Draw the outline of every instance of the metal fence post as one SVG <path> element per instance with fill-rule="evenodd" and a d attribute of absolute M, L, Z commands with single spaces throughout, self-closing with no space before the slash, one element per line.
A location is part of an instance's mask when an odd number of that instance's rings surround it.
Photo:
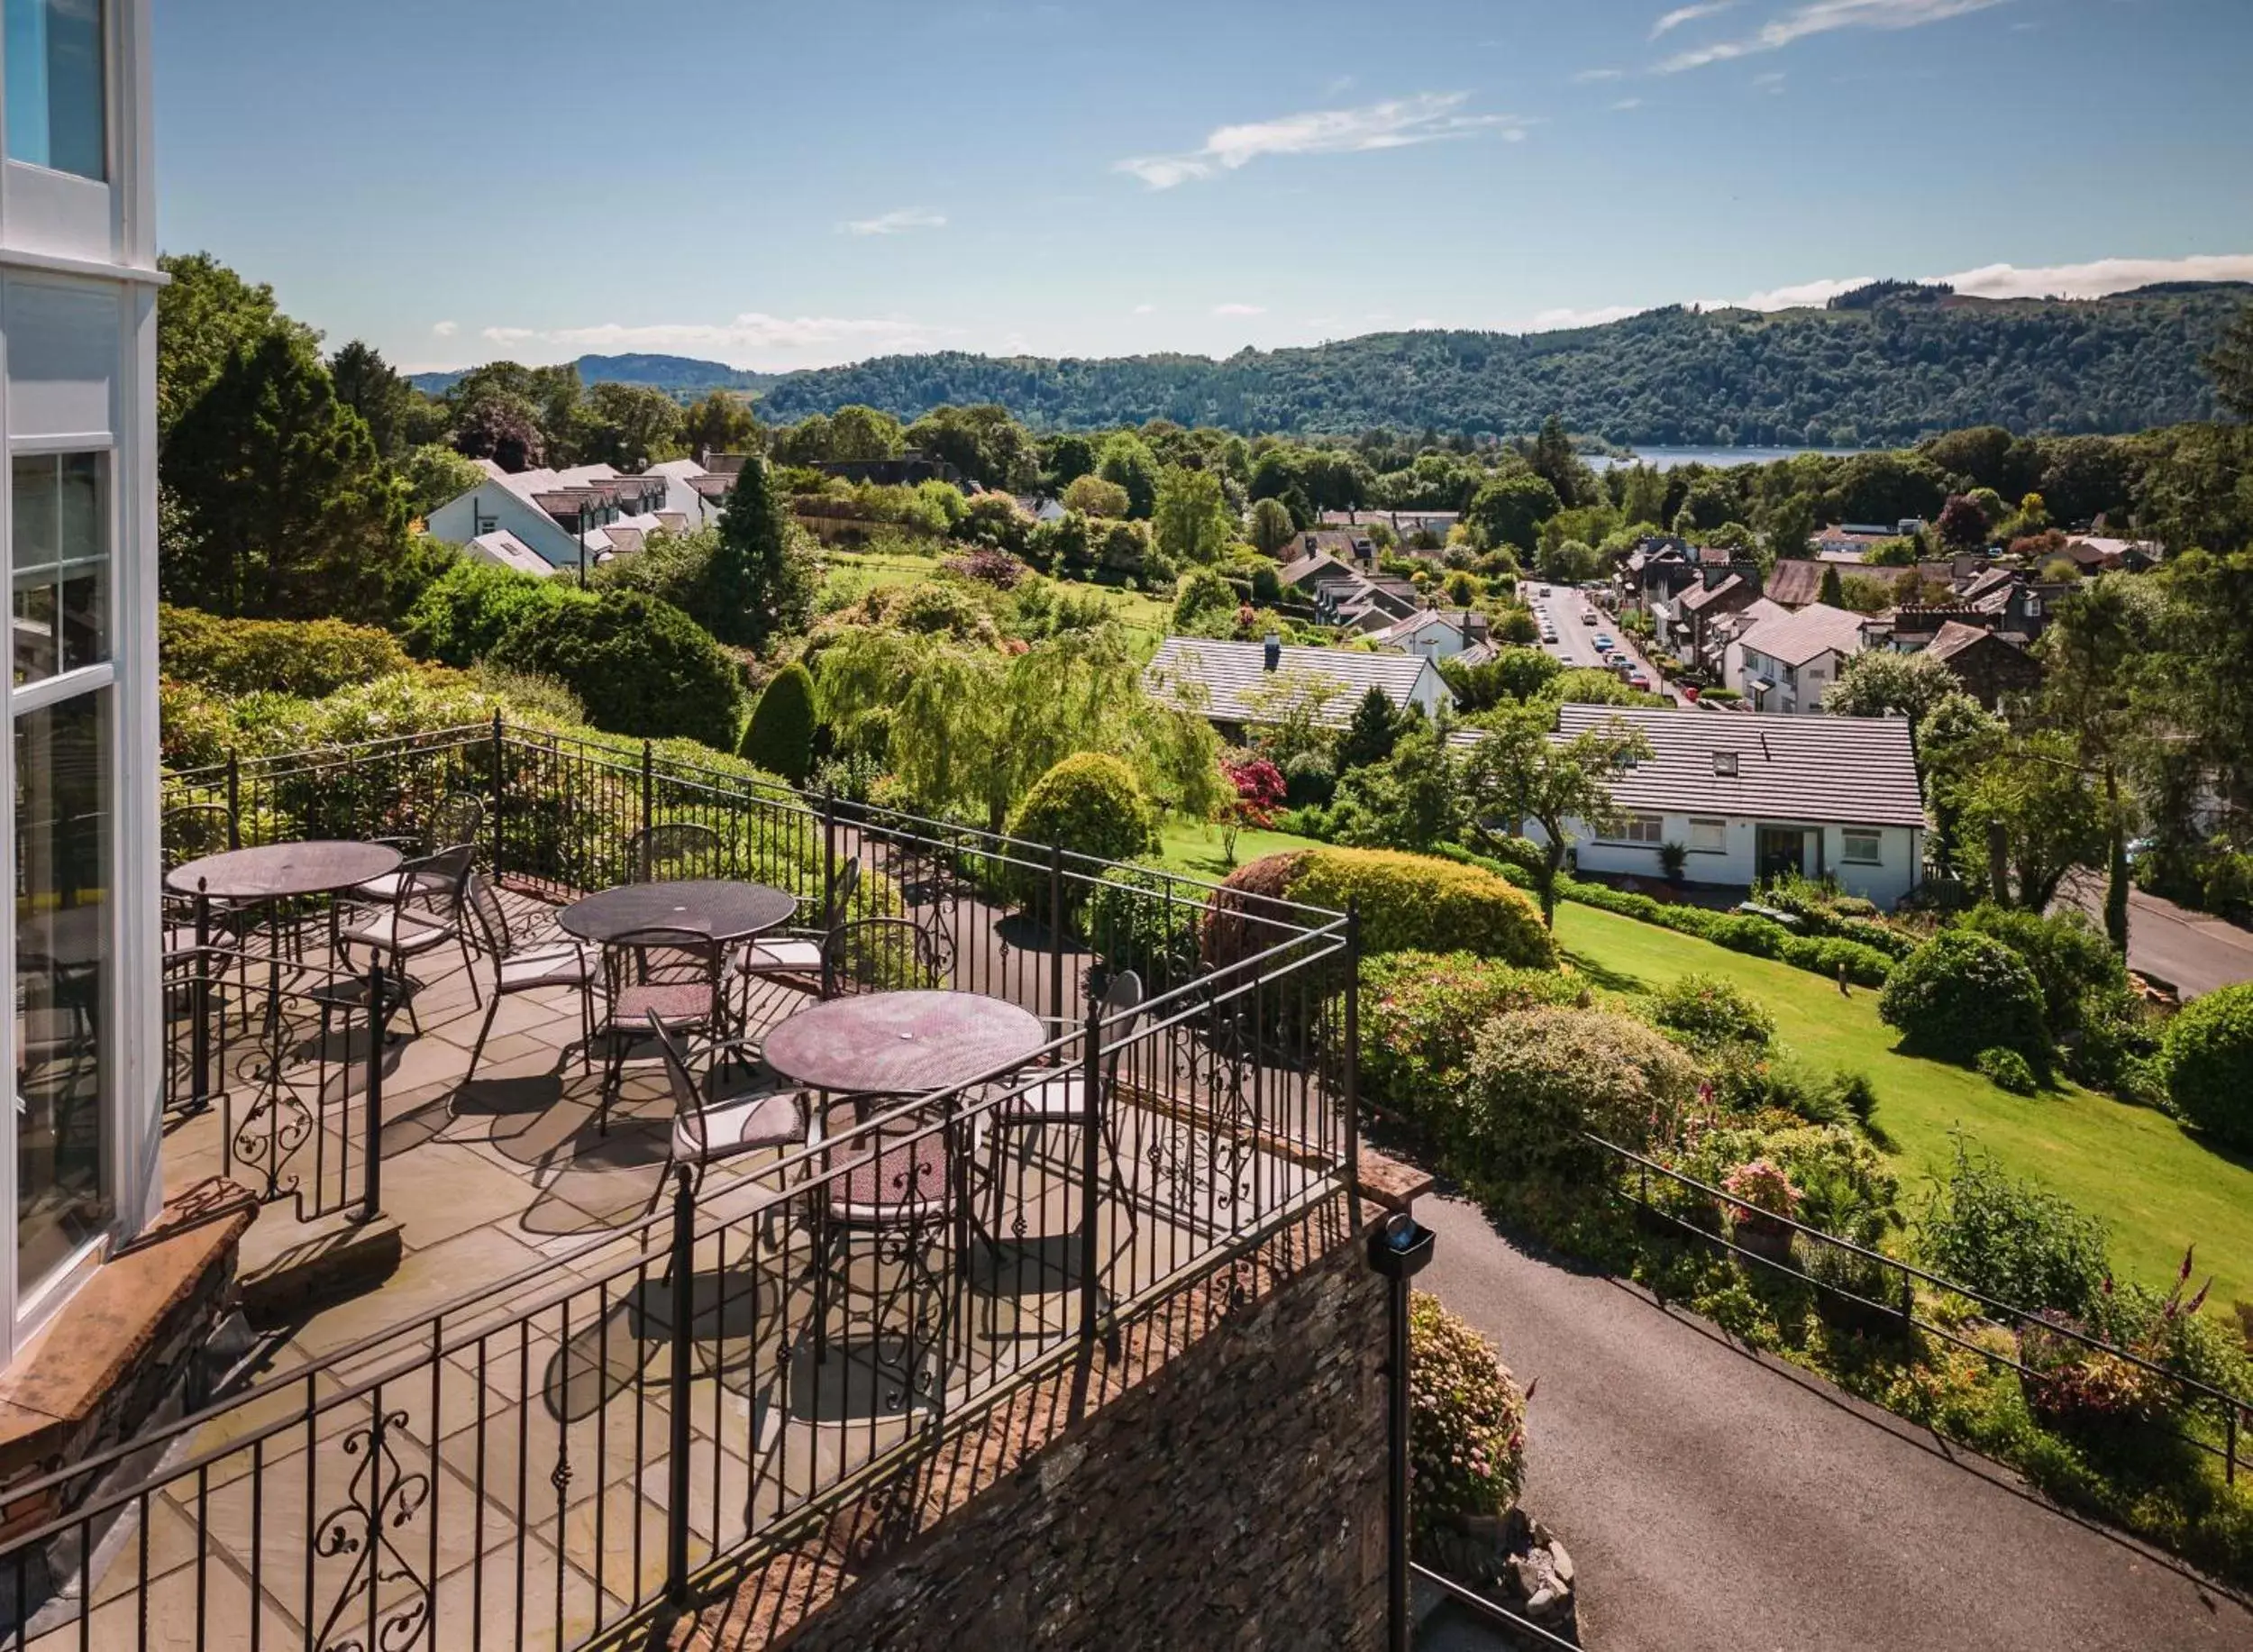
<path fill-rule="evenodd" d="M 1359 1026 L 1358 985 L 1361 945 L 1357 898 L 1349 897 L 1345 917 L 1345 955 L 1347 974 L 1344 1016 L 1344 1059 L 1345 1155 L 1350 1223 L 1357 1232 L 1364 1219 L 1358 1170 L 1359 1100 L 1358 1052 Z"/>
<path fill-rule="evenodd" d="M 506 790 L 504 725 L 501 712 L 497 709 L 492 717 L 490 757 L 493 802 L 491 863 L 494 884 L 497 890 L 504 874 L 504 852 Z"/>
<path fill-rule="evenodd" d="M 209 903 L 206 881 L 199 878 L 195 905 L 194 940 L 196 954 L 195 981 L 191 993 L 191 1110 L 199 1112 L 209 1105 L 211 1043 L 209 1018 L 211 1007 L 209 944 Z"/>
<path fill-rule="evenodd" d="M 653 823 L 653 749 L 651 742 L 644 738 L 642 748 L 641 780 L 641 828 L 645 834 Z"/>
<path fill-rule="evenodd" d="M 367 979 L 369 1030 L 369 1054 L 363 1100 L 364 1198 L 361 1209 L 354 1220 L 360 1223 L 371 1222 L 380 1215 L 381 1186 L 381 1138 L 383 1125 L 383 1054 L 388 1017 L 386 976 L 379 958 L 371 963 Z"/>
<path fill-rule="evenodd" d="M 847 915 L 837 908 L 836 815 L 835 785 L 825 786 L 822 805 L 823 841 L 823 877 L 821 921 L 824 932 L 822 953 L 820 997 L 825 1002 L 835 996 L 835 951 L 829 938 L 847 918 Z"/>
<path fill-rule="evenodd" d="M 692 1179 L 687 1166 L 678 1168 L 673 1202 L 670 1261 L 670 1344 L 667 1535 L 667 1598 L 678 1609 L 688 1604 L 691 1450 L 690 1393 L 695 1232 L 695 1205 Z"/>
<path fill-rule="evenodd" d="M 240 809 L 240 770 L 238 753 L 232 748 L 228 754 L 226 768 L 226 786 L 228 835 L 228 846 L 230 850 L 241 848 Z"/>
<path fill-rule="evenodd" d="M 1049 1003 L 1051 1015 L 1062 1018 L 1064 1010 L 1063 979 L 1064 927 L 1063 908 L 1063 850 L 1060 844 L 1053 843 L 1049 845 L 1049 878 L 1047 925 L 1049 930 L 1050 959 Z"/>
<path fill-rule="evenodd" d="M 1090 994 L 1084 1023 L 1082 1082 L 1085 1113 L 1081 1147 L 1081 1337 L 1084 1344 L 1094 1341 L 1099 1308 L 1099 1151 L 1105 1105 L 1101 1080 L 1102 1009 L 1099 1000 Z"/>
<path fill-rule="evenodd" d="M 2226 1483 L 2234 1485 L 2237 1463 L 2239 1420 L 2241 1408 L 2233 1401 L 2227 1403 L 2225 1453 L 2225 1471 Z"/>

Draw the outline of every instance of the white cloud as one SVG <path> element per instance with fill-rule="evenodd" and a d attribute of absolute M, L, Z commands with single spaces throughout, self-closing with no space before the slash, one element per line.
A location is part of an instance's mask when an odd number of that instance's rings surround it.
<path fill-rule="evenodd" d="M 1827 278 L 1785 286 L 1737 298 L 1699 299 L 1701 308 L 1736 308 L 1765 311 L 1824 305 L 1831 298 L 1867 284 L 1874 278 L 1868 276 L 1858 276 L 1838 278 Z"/>
<path fill-rule="evenodd" d="M 943 228 L 948 221 L 944 214 L 919 208 L 892 210 L 870 218 L 843 222 L 837 225 L 838 233 L 858 236 L 888 236 L 922 229 Z"/>
<path fill-rule="evenodd" d="M 1468 93 L 1428 93 L 1346 109 L 1313 112 L 1217 128 L 1199 149 L 1180 153 L 1132 157 L 1116 162 L 1112 169 L 1134 176 L 1154 189 L 1165 189 L 1244 166 L 1263 156 L 1361 152 L 1469 137 L 1488 130 L 1520 137 L 1528 121 L 1513 114 L 1462 113 Z"/>
<path fill-rule="evenodd" d="M 1949 282 L 1960 293 L 1993 298 L 2042 297 L 2090 297 L 2164 281 L 2253 281 L 2253 253 L 2244 254 L 2195 255 L 2175 259 L 2107 259 L 2079 264 L 2021 269 L 2006 263 L 1990 265 L 1937 278 Z"/>
<path fill-rule="evenodd" d="M 1133 308 L 1131 314 L 1137 315 L 1145 315 L 1154 314 L 1157 306 L 1154 303 L 1145 302 L 1136 305 Z"/>
<path fill-rule="evenodd" d="M 1770 71 L 1755 76 L 1751 83 L 1755 87 L 1767 90 L 1772 94 L 1779 94 L 1788 77 L 1782 71 Z"/>
<path fill-rule="evenodd" d="M 653 351 L 697 355 L 736 366 L 783 370 L 871 355 L 932 349 L 956 333 L 954 329 L 933 326 L 904 317 L 786 317 L 749 311 L 724 323 L 604 324 L 564 328 L 487 327 L 481 334 L 489 342 L 508 345 L 538 342 L 568 358 L 585 352 Z"/>
<path fill-rule="evenodd" d="M 1627 97 L 1616 101 L 1609 106 L 1615 112 L 1630 111 L 1643 106 L 1644 101 L 1641 97 Z"/>
<path fill-rule="evenodd" d="M 1265 314 L 1265 306 L 1257 305 L 1239 302 L 1227 302 L 1213 306 L 1212 314 L 1217 316 L 1230 317 L 1241 317 L 1254 316 Z"/>
<path fill-rule="evenodd" d="M 1570 308 L 1553 308 L 1537 313 L 1523 329 L 1528 332 L 1543 332 L 1599 325 L 1639 313 L 1638 306 L 1613 306 L 1584 310 Z"/>
<path fill-rule="evenodd" d="M 1658 72 L 1671 74 L 1781 49 L 1804 38 L 1847 29 L 1898 31 L 1945 21 L 2006 4 L 2008 0 L 1811 0 L 1775 17 L 1750 35 L 1711 43 L 1676 54 L 1658 64 Z"/>
<path fill-rule="evenodd" d="M 1575 84 L 1587 84 L 1617 80 L 1624 77 L 1626 71 L 1614 66 L 1584 69 L 1576 73 L 1571 78 Z"/>
<path fill-rule="evenodd" d="M 1681 26 L 1731 9 L 1737 0 L 1700 0 L 1700 3 L 1686 5 L 1668 12 L 1659 18 L 1652 28 L 1649 38 L 1654 41 Z"/>
<path fill-rule="evenodd" d="M 443 320 L 434 324 L 432 329 L 433 336 L 442 339 L 449 339 L 453 337 L 459 333 L 459 322 L 452 320 Z"/>

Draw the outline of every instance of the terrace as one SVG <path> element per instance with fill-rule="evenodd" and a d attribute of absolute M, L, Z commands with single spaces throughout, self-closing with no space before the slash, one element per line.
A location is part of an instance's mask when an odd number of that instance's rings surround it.
<path fill-rule="evenodd" d="M 809 1139 L 685 1171 L 676 1161 L 676 1096 L 653 1040 L 630 1043 L 605 1118 L 605 1043 L 588 1050 L 579 988 L 534 988 L 487 1006 L 496 960 L 444 945 L 407 965 L 408 989 L 364 951 L 340 953 L 324 902 L 226 913 L 184 903 L 167 962 L 166 1188 L 258 1207 L 257 1253 L 315 1258 L 396 1232 L 399 1261 L 379 1287 L 293 1310 L 269 1301 L 243 1378 L 199 1414 L 10 1495 L 51 1494 L 68 1511 L 0 1547 L 11 1645 L 576 1646 L 639 1632 L 786 1550 L 806 1529 L 1021 1396 L 1127 1346 L 1170 1304 L 1225 1291 L 1236 1270 L 1353 1200 L 1352 926 L 1333 913 L 1214 896 L 1208 886 L 690 767 L 653 753 L 494 725 L 167 777 L 168 814 L 205 834 L 168 856 L 235 844 L 418 836 L 463 797 L 481 803 L 475 856 L 513 944 L 552 936 L 575 898 L 636 880 L 637 834 L 674 823 L 701 828 L 695 875 L 759 883 L 798 898 L 798 924 L 831 939 L 872 920 L 884 949 L 825 946 L 821 969 L 792 978 L 728 978 L 730 1032 L 759 1046 L 810 1007 L 911 986 L 1000 1000 L 1045 1018 L 1038 1046 L 940 1090 L 811 1099 Z M 1024 1118 L 1063 1080 L 1077 1080 L 1080 1117 Z"/>

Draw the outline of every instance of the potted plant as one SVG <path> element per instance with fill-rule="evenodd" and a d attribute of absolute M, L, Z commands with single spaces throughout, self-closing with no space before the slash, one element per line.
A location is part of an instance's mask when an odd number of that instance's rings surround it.
<path fill-rule="evenodd" d="M 1680 842 L 1669 841 L 1660 844 L 1660 857 L 1663 870 L 1669 883 L 1678 885 L 1683 882 L 1686 859 L 1686 846 Z"/>
<path fill-rule="evenodd" d="M 1779 1264 L 1790 1264 L 1794 1231 L 1789 1221 L 1795 1215 L 1802 1195 L 1783 1170 L 1764 1156 L 1736 1166 L 1724 1175 L 1721 1186 L 1731 1200 L 1731 1237 L 1740 1248 Z"/>

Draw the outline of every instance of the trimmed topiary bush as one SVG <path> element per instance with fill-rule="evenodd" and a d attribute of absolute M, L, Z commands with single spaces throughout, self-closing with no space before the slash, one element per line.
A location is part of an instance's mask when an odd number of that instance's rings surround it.
<path fill-rule="evenodd" d="M 2000 907 L 1988 900 L 1975 907 L 1957 920 L 1957 926 L 1997 940 L 2021 956 L 2042 988 L 2047 1025 L 2052 1035 L 2064 1035 L 2081 1027 L 2084 999 L 2090 992 L 2120 990 L 2128 985 L 2124 963 L 2087 914 L 2070 908 L 2048 915 Z"/>
<path fill-rule="evenodd" d="M 1428 1293 L 1418 1291 L 1411 1296 L 1409 1319 L 1411 1426 L 1409 1430 L 1410 1504 L 1413 1539 L 1419 1553 L 1430 1554 L 1432 1544 L 1455 1520 L 1500 1517 L 1516 1504 L 1522 1484 L 1525 1442 L 1525 1397 L 1491 1343 Z"/>
<path fill-rule="evenodd" d="M 1072 855 L 1129 863 L 1149 853 L 1157 845 L 1154 815 L 1134 774 L 1123 761 L 1105 753 L 1081 753 L 1062 759 L 1033 783 L 1007 820 L 1008 835 L 1043 848 L 1055 844 Z M 1030 905 L 1045 905 L 1049 876 L 1034 866 L 1017 867 L 1012 881 L 1017 897 Z M 1088 896 L 1091 868 L 1067 861 L 1063 896 L 1067 913 L 1076 910 Z M 1017 852 L 1030 859 L 1038 855 L 1038 849 Z"/>
<path fill-rule="evenodd" d="M 2228 986 L 2193 999 L 2175 1017 L 2165 1036 L 2162 1052 L 2167 1093 L 2173 1109 L 2185 1121 L 2232 1147 L 2253 1147 L 2253 982 Z"/>
<path fill-rule="evenodd" d="M 1500 877 L 1476 867 L 1403 852 L 1326 847 L 1265 857 L 1240 868 L 1227 880 L 1215 903 L 1217 912 L 1230 910 L 1227 891 L 1264 893 L 1336 912 L 1356 905 L 1364 955 L 1401 951 L 1467 952 L 1527 968 L 1554 968 L 1555 947 L 1531 899 Z M 1282 937 L 1255 934 L 1263 926 L 1222 922 L 1209 931 L 1208 960 L 1221 967 Z"/>
<path fill-rule="evenodd" d="M 1646 1024 L 1628 1016 L 1590 1009 L 1531 1009 L 1495 1016 L 1480 1035 L 1451 1114 L 1441 1120 L 1454 1165 L 1471 1176 L 1592 1181 L 1604 1174 L 1612 1160 L 1583 1137 L 1587 1131 L 1621 1146 L 1640 1151 L 1664 1132 L 1695 1098 L 1700 1075 L 1687 1054 Z"/>
<path fill-rule="evenodd" d="M 803 785 L 812 770 L 816 723 L 813 678 L 801 663 L 792 662 L 771 679 L 757 699 L 745 730 L 739 754 L 762 768 L 783 776 L 794 785 Z"/>
<path fill-rule="evenodd" d="M 2014 1051 L 2036 1067 L 2047 1063 L 2048 1042 L 2041 987 L 2034 973 L 2012 949 L 1985 936 L 1957 929 L 1942 932 L 1893 968 L 1878 1003 L 1881 1019 L 1902 1031 L 1904 1045 L 1914 1053 L 1967 1063 L 1993 1046 Z"/>
<path fill-rule="evenodd" d="M 594 599 L 546 606 L 519 621 L 489 656 L 497 665 L 555 677 L 577 694 L 598 728 L 635 737 L 688 737 L 724 753 L 734 750 L 741 669 L 711 636 L 680 610 L 635 590 L 611 590 Z"/>
<path fill-rule="evenodd" d="M 2024 1056 L 2013 1049 L 1996 1046 L 1980 1052 L 1975 1063 L 1977 1071 L 2000 1088 L 2010 1093 L 2020 1095 L 2033 1095 L 2039 1088 L 2037 1076 Z"/>

